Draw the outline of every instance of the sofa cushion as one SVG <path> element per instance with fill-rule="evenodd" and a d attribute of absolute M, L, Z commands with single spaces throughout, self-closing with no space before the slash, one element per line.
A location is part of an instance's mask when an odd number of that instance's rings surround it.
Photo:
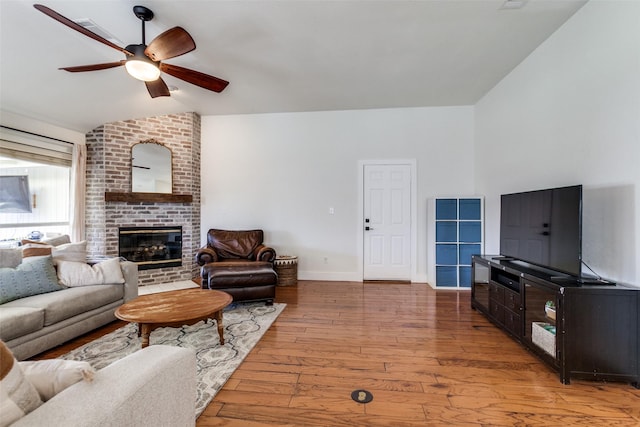
<path fill-rule="evenodd" d="M 0 268 L 0 304 L 29 296 L 57 291 L 62 289 L 58 284 L 56 272 L 51 258 L 49 255 L 48 257 L 40 257 L 28 263 L 24 262 L 15 268 Z"/>
<path fill-rule="evenodd" d="M 100 285 L 98 286 L 90 286 L 71 288 L 67 288 L 59 292 L 48 294 L 36 295 L 7 303 L 2 307 L 24 307 L 39 308 L 44 310 L 44 325 L 45 327 L 64 320 L 74 316 L 109 304 L 123 299 L 124 293 L 124 285 Z"/>
<path fill-rule="evenodd" d="M 37 392 L 32 384 L 27 380 L 13 355 L 4 342 L 0 341 L 0 427 L 8 426 L 22 417 L 40 406 L 42 402 Z"/>
<path fill-rule="evenodd" d="M 0 339 L 4 341 L 9 341 L 13 339 L 41 329 L 44 325 L 44 309 L 40 308 L 22 307 L 10 307 L 5 304 L 0 310 Z"/>
<path fill-rule="evenodd" d="M 63 261 L 58 261 L 57 272 L 60 283 L 65 286 L 71 287 L 95 285 L 110 284 L 122 284 L 125 280 L 121 268 L 119 258 L 113 258 L 98 263 L 93 266 L 83 262 Z"/>
<path fill-rule="evenodd" d="M 209 289 L 231 288 L 239 287 L 237 288 L 265 285 L 275 285 L 277 282 L 277 275 L 273 269 L 271 263 L 258 261 L 250 262 L 242 262 L 224 261 L 207 264 L 201 269 L 208 273 L 208 284 Z"/>

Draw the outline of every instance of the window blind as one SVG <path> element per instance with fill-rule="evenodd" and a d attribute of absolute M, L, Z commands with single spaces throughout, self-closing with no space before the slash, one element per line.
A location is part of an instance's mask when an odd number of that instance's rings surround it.
<path fill-rule="evenodd" d="M 68 142 L 10 128 L 4 126 L 0 126 L 0 156 L 12 158 L 20 160 L 52 165 L 71 167 L 72 163 L 73 144 Z"/>

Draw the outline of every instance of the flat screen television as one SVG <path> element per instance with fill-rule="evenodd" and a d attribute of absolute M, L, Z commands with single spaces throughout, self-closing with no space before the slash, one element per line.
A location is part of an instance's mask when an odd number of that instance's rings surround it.
<path fill-rule="evenodd" d="M 29 186 L 28 176 L 24 175 L 0 175 L 0 213 L 17 213 L 32 212 L 31 206 Z"/>
<path fill-rule="evenodd" d="M 572 276 L 580 278 L 582 266 L 582 185 L 573 186 L 501 195 L 500 246 L 501 255 Z"/>

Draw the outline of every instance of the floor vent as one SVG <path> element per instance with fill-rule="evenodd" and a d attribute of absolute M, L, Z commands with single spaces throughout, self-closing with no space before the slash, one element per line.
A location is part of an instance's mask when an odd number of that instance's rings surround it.
<path fill-rule="evenodd" d="M 370 402 L 373 400 L 373 396 L 371 392 L 368 391 L 363 389 L 359 389 L 352 392 L 351 397 L 356 402 L 365 404 Z"/>

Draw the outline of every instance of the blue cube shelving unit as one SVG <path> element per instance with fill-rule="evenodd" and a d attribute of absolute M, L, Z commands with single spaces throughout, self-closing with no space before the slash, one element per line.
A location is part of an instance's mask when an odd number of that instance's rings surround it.
<path fill-rule="evenodd" d="M 484 210 L 483 197 L 448 197 L 448 198 L 435 198 L 435 271 L 436 287 L 471 288 L 471 256 L 477 254 L 482 254 L 484 250 Z"/>

